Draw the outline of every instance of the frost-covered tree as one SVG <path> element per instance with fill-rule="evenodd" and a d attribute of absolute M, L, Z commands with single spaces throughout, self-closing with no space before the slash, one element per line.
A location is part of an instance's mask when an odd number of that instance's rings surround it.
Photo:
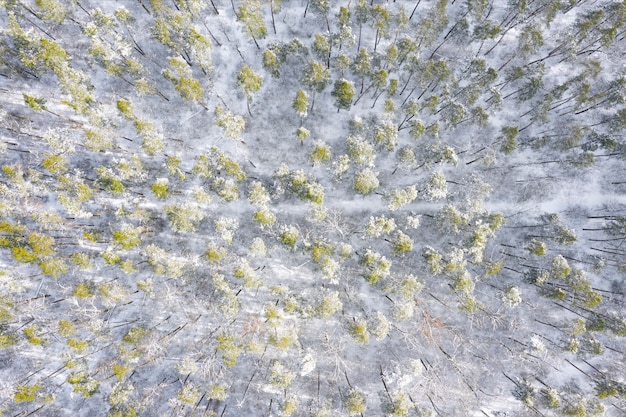
<path fill-rule="evenodd" d="M 281 63 L 279 59 L 273 49 L 267 48 L 263 53 L 263 59 L 262 61 L 264 69 L 271 73 L 274 78 L 280 78 L 280 72 L 279 70 Z"/>
<path fill-rule="evenodd" d="M 263 17 L 261 8 L 261 4 L 259 0 L 246 0 L 241 2 L 236 14 L 239 21 L 243 23 L 245 33 L 252 38 L 258 49 L 261 49 L 258 43 L 258 39 L 265 37 L 267 30 Z"/>
<path fill-rule="evenodd" d="M 366 48 L 361 48 L 358 52 L 356 56 L 353 61 L 353 71 L 356 75 L 360 76 L 361 82 L 360 93 L 363 93 L 365 77 L 369 75 L 372 68 L 371 57 L 368 52 Z"/>
<path fill-rule="evenodd" d="M 365 231 L 367 236 L 373 238 L 377 238 L 384 234 L 388 235 L 396 229 L 396 224 L 394 218 L 387 218 L 384 214 L 379 217 L 370 217 L 368 225 Z"/>
<path fill-rule="evenodd" d="M 411 185 L 402 189 L 402 188 L 393 189 L 385 195 L 385 199 L 388 203 L 388 209 L 392 211 L 397 210 L 413 201 L 417 198 L 418 194 L 417 190 L 415 186 Z"/>
<path fill-rule="evenodd" d="M 350 391 L 345 400 L 346 410 L 349 416 L 362 415 L 366 410 L 366 403 L 365 398 L 362 393 L 357 390 L 353 388 Z"/>
<path fill-rule="evenodd" d="M 385 150 L 390 151 L 394 150 L 398 143 L 398 126 L 391 120 L 387 119 L 378 124 L 374 128 L 374 139 L 376 143 L 384 148 Z"/>
<path fill-rule="evenodd" d="M 307 94 L 303 89 L 299 89 L 296 95 L 292 104 L 292 107 L 296 112 L 301 119 L 303 119 L 307 116 L 308 112 L 308 107 L 309 103 Z"/>
<path fill-rule="evenodd" d="M 331 147 L 326 142 L 319 141 L 314 144 L 314 148 L 309 155 L 309 156 L 312 161 L 314 165 L 318 165 L 330 162 L 332 157 L 331 151 Z"/>
<path fill-rule="evenodd" d="M 369 142 L 358 136 L 351 135 L 346 139 L 349 155 L 352 161 L 358 165 L 371 168 L 374 166 L 374 161 L 376 156 L 376 152 L 373 146 Z"/>
<path fill-rule="evenodd" d="M 252 95 L 258 91 L 259 91 L 263 84 L 263 77 L 260 75 L 255 73 L 253 69 L 247 65 L 244 65 L 239 72 L 237 78 L 239 88 L 245 93 L 248 112 L 252 117 L 252 114 L 250 108 L 250 103 L 252 100 Z"/>
<path fill-rule="evenodd" d="M 378 173 L 368 168 L 365 168 L 355 174 L 353 184 L 355 190 L 359 193 L 364 195 L 369 194 L 379 187 Z"/>
<path fill-rule="evenodd" d="M 339 12 L 336 16 L 339 32 L 335 34 L 335 40 L 338 44 L 338 49 L 341 51 L 344 46 L 351 47 L 355 42 L 355 38 L 352 32 L 351 19 L 351 15 L 350 10 L 346 7 L 340 5 Z"/>
<path fill-rule="evenodd" d="M 330 81 L 330 71 L 322 64 L 313 60 L 304 68 L 301 82 L 307 86 L 313 93 L 311 108 L 313 108 L 315 99 L 315 94 L 320 93 L 326 88 Z"/>
<path fill-rule="evenodd" d="M 425 198 L 428 200 L 438 200 L 442 199 L 446 197 L 448 193 L 447 182 L 442 172 L 438 171 L 433 174 L 430 179 L 426 185 L 424 192 Z"/>
<path fill-rule="evenodd" d="M 330 69 L 331 46 L 331 42 L 328 36 L 327 36 L 318 33 L 314 35 L 314 40 L 312 45 L 312 49 L 316 57 L 320 60 L 326 62 L 326 67 Z"/>
<path fill-rule="evenodd" d="M 197 102 L 201 100 L 204 94 L 204 91 L 200 82 L 194 78 L 189 64 L 179 57 L 172 57 L 167 60 L 170 68 L 166 68 L 163 73 L 164 77 L 170 80 L 174 85 L 179 94 L 186 100 Z"/>
<path fill-rule="evenodd" d="M 392 241 L 393 251 L 396 254 L 400 255 L 412 251 L 414 242 L 410 237 L 401 231 L 397 231 Z"/>
<path fill-rule="evenodd" d="M 204 219 L 206 215 L 197 205 L 190 202 L 183 202 L 183 203 L 165 206 L 165 210 L 168 215 L 172 226 L 175 231 L 182 232 L 194 232 L 198 223 Z"/>
<path fill-rule="evenodd" d="M 349 81 L 345 79 L 340 79 L 335 81 L 333 90 L 331 94 L 335 99 L 335 104 L 338 109 L 338 113 L 342 109 L 348 109 L 351 107 L 353 99 L 355 92 L 353 84 Z"/>
<path fill-rule="evenodd" d="M 229 138 L 235 140 L 241 140 L 241 135 L 245 128 L 245 120 L 240 116 L 234 114 L 228 110 L 224 109 L 223 105 L 217 105 L 214 111 L 214 117 L 215 115 L 214 123 L 224 130 L 224 134 Z"/>

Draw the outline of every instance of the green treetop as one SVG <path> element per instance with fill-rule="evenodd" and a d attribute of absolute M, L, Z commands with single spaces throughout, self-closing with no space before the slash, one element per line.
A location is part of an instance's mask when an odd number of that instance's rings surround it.
<path fill-rule="evenodd" d="M 244 65 L 241 69 L 237 77 L 238 85 L 242 89 L 246 96 L 249 114 L 251 115 L 249 104 L 252 100 L 252 94 L 258 91 L 261 87 L 263 83 L 263 77 L 255 73 L 253 69 L 247 65 Z"/>

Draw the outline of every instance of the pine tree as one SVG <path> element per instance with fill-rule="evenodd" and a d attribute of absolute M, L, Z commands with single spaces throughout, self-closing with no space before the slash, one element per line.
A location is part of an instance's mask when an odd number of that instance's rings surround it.
<path fill-rule="evenodd" d="M 243 0 L 237 12 L 237 17 L 244 25 L 244 30 L 246 34 L 252 38 L 258 49 L 260 49 L 257 39 L 265 37 L 267 30 L 262 14 L 260 0 Z"/>
<path fill-rule="evenodd" d="M 239 87 L 242 89 L 246 96 L 247 105 L 248 113 L 252 116 L 250 108 L 250 103 L 252 100 L 252 95 L 258 91 L 262 87 L 263 81 L 263 77 L 255 73 L 253 69 L 247 65 L 244 65 L 238 74 L 237 79 Z"/>
<path fill-rule="evenodd" d="M 364 87 L 364 82 L 365 76 L 369 75 L 371 68 L 371 58 L 366 48 L 361 48 L 358 52 L 353 62 L 353 72 L 361 77 L 361 81 L 360 94 L 363 93 Z"/>
<path fill-rule="evenodd" d="M 296 95 L 292 104 L 292 107 L 300 117 L 302 119 L 306 117 L 308 112 L 308 97 L 307 93 L 303 90 L 299 89 Z"/>
<path fill-rule="evenodd" d="M 334 88 L 331 94 L 335 99 L 335 104 L 338 109 L 338 113 L 342 109 L 348 109 L 351 107 L 353 98 L 355 93 L 353 83 L 345 79 L 340 79 L 335 81 Z"/>
<path fill-rule="evenodd" d="M 326 67 L 313 59 L 303 70 L 303 77 L 300 81 L 304 84 L 314 93 L 311 106 L 311 109 L 313 109 L 316 93 L 321 93 L 327 86 L 330 81 L 330 72 Z"/>

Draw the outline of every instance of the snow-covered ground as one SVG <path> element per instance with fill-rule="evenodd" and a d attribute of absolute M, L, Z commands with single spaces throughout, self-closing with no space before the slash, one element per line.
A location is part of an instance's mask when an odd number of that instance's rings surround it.
<path fill-rule="evenodd" d="M 7 416 L 495 416 L 626 416 L 624 275 L 626 271 L 625 56 L 626 3 L 610 1 L 470 1 L 186 0 L 116 1 L 0 0 L 0 412 Z"/>

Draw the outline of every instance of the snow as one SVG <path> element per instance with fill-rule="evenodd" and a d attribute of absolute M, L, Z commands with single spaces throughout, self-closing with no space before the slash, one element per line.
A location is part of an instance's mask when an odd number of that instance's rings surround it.
<path fill-rule="evenodd" d="M 585 13 L 619 3 L 580 1 L 546 27 L 544 3 L 529 2 L 519 17 L 508 2 L 493 2 L 481 16 L 467 12 L 467 2 L 446 2 L 448 22 L 431 42 L 420 37 L 428 15 L 444 2 L 420 1 L 407 28 L 392 20 L 374 52 L 377 33 L 371 18 L 358 27 L 354 1 L 330 2 L 327 18 L 332 33 L 338 31 L 337 13 L 342 6 L 350 9 L 352 32 L 371 55 L 374 70 L 385 69 L 401 89 L 408 77 L 410 59 L 395 68 L 386 58 L 387 47 L 409 40 L 422 44 L 411 58 L 422 65 L 440 44 L 434 59 L 447 62 L 451 74 L 436 82 L 421 71 L 412 75 L 405 92 L 375 96 L 372 89 L 348 109 L 337 110 L 330 92 L 337 78 L 361 87 L 361 74 L 334 66 L 337 55 L 357 56 L 357 45 L 332 45 L 329 84 L 321 94 L 308 91 L 302 79 L 302 68 L 314 59 L 327 64 L 311 50 L 315 34 L 328 35 L 327 20 L 319 11 L 320 0 L 285 0 L 259 3 L 268 34 L 252 41 L 234 11 L 255 1 L 27 1 L 0 3 L 0 318 L 0 414 L 79 416 L 287 416 L 295 398 L 294 416 L 348 415 L 347 395 L 355 390 L 366 399 L 365 416 L 459 416 L 564 415 L 576 404 L 603 404 L 607 416 L 624 416 L 624 284 L 623 223 L 626 208 L 623 124 L 602 122 L 623 108 L 623 100 L 603 102 L 609 84 L 624 75 L 622 23 L 616 39 L 592 53 L 547 55 L 579 29 L 575 25 Z M 84 85 L 96 98 L 82 114 L 61 101 L 76 98 L 59 87 L 59 79 L 41 58 L 34 69 L 24 59 L 38 54 L 37 46 L 21 50 L 9 17 L 14 16 L 33 42 L 54 40 L 70 54 L 69 66 L 86 74 Z M 379 186 L 366 196 L 356 193 L 354 176 L 365 168 L 353 159 L 342 180 L 337 178 L 332 163 L 349 154 L 349 136 L 361 138 L 376 151 L 370 169 L 378 173 Z M 170 56 L 191 61 L 190 72 L 204 90 L 198 102 L 184 100 L 173 82 L 164 77 Z M 413 120 L 438 129 L 413 139 L 406 123 L 394 139 L 378 145 L 375 132 L 402 122 L 409 97 L 421 105 Z M 287 51 L 277 79 L 263 67 L 263 50 L 269 46 L 285 48 L 296 38 L 310 51 L 304 56 Z M 183 38 L 191 27 L 212 41 L 212 70 L 203 72 Z M 499 71 L 497 79 L 468 98 L 466 87 L 477 80 L 467 70 L 474 58 Z M 263 87 L 251 95 L 250 112 L 236 77 L 244 64 L 263 77 Z M 229 138 L 213 114 L 217 105 L 246 121 L 241 137 Z M 528 23 L 542 31 L 543 43 L 523 57 L 517 47 Z M 499 36 L 482 44 L 470 34 L 484 17 L 502 26 Z M 147 136 L 137 121 L 152 124 L 166 147 L 149 156 L 141 146 Z M 120 77 L 89 50 L 96 41 L 111 46 Z M 386 195 L 414 187 L 418 198 L 390 210 Z M 306 90 L 313 108 L 302 119 L 291 106 L 299 87 Z M 396 222 L 393 234 L 366 233 L 371 219 L 383 216 Z M 502 127 L 520 128 L 512 153 L 501 152 Z M 90 25 L 98 34 L 93 39 L 81 28 L 97 19 L 96 7 L 113 19 L 114 26 Z M 329 146 L 333 160 L 315 164 L 308 155 L 321 141 Z M 159 16 L 170 28 L 171 45 L 160 44 L 152 33 Z M 238 163 L 247 178 L 237 177 L 228 165 L 211 158 L 213 147 Z M 170 210 L 176 205 L 185 209 L 192 228 L 177 230 Z M 409 17 L 415 2 L 376 2 L 394 18 L 402 6 Z M 248 202 L 248 190 L 253 181 L 263 185 L 271 201 Z M 90 151 L 88 133 L 98 129 L 113 146 Z M 139 244 L 122 247 L 113 232 L 139 230 Z M 323 205 L 312 202 L 301 178 L 324 188 Z M 414 244 L 410 253 L 394 252 L 395 233 L 405 234 Z M 68 13 L 61 24 L 47 20 L 45 8 L 62 5 Z M 532 97 L 521 101 L 519 91 L 539 75 L 543 84 Z M 468 19 L 468 34 L 445 37 L 460 15 Z M 229 201 L 218 193 L 221 180 L 237 186 L 239 198 Z M 266 209 L 278 218 L 274 224 L 260 225 L 252 215 Z M 285 225 L 299 232 L 293 248 L 280 240 Z M 616 145 L 592 147 L 591 132 L 607 135 Z M 136 21 L 124 25 L 111 15 L 123 5 Z M 45 99 L 45 110 L 37 111 L 26 104 L 23 94 Z M 546 244 L 546 255 L 534 255 L 526 248 L 534 238 Z M 602 381 L 612 382 L 619 390 L 605 398 L 596 390 Z M 117 110 L 120 98 L 133 103 L 135 120 Z M 587 38 L 570 42 L 580 49 L 602 34 L 593 27 Z M 25 387 L 38 387 L 32 400 L 20 401 L 16 393 Z M 470 117 L 478 105 L 490 116 L 485 126 Z M 125 69 L 121 56 L 136 59 L 143 67 L 137 72 Z M 133 86 L 143 78 L 159 93 L 143 94 Z M 557 391 L 561 404 L 550 408 L 545 392 L 550 387 Z M 555 261 L 568 264 L 572 272 L 563 278 L 554 273 Z M 401 166 L 401 148 L 411 150 L 416 162 Z M 135 157 L 142 166 L 131 173 L 119 167 Z M 227 386 L 226 398 L 210 398 L 217 383 Z M 598 76 L 573 79 L 595 65 L 600 64 Z M 490 97 L 489 88 L 496 88 L 504 98 L 501 108 Z M 223 259 L 206 257 L 208 245 L 223 251 Z M 576 163 L 584 151 L 594 154 L 593 164 Z M 167 184 L 167 195 L 154 195 L 152 184 Z M 519 80 L 507 78 L 515 66 L 526 72 Z M 461 121 L 452 122 L 450 109 L 466 111 Z M 295 134 L 300 126 L 312 133 L 300 143 Z M 50 155 L 61 158 L 66 167 L 49 167 Z M 543 119 L 539 113 L 550 93 L 554 98 Z M 40 236 L 53 238 L 52 249 L 46 250 Z M 284 163 L 294 175 L 275 175 Z M 62 330 L 60 319 L 73 323 L 73 331 Z M 270 5 L 275 5 L 276 35 L 271 22 Z M 181 159 L 179 171 L 171 168 L 171 156 Z M 446 145 L 455 156 L 439 161 Z M 55 222 L 37 214 L 45 211 L 58 215 Z M 433 95 L 440 101 L 433 109 L 425 107 Z M 377 283 L 367 282 L 366 275 L 380 274 Z M 41 344 L 23 331 L 32 327 Z M 86 350 L 71 347 L 85 341 Z M 260 238 L 267 253 L 258 252 Z"/>

